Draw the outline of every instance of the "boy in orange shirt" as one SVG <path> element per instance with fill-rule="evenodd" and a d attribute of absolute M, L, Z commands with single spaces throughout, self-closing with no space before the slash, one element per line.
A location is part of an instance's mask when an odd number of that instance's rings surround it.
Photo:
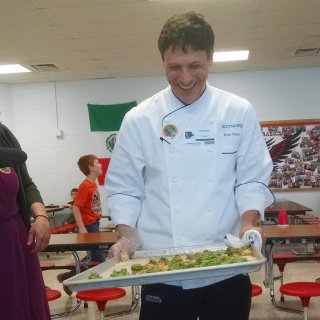
<path fill-rule="evenodd" d="M 95 155 L 84 155 L 78 161 L 79 170 L 87 177 L 80 185 L 73 203 L 72 209 L 74 217 L 78 226 L 78 233 L 99 232 L 100 220 L 102 213 L 99 191 L 96 182 L 97 178 L 102 174 L 102 166 Z M 91 261 L 104 262 L 106 258 L 106 254 L 104 250 L 90 250 L 90 255 Z M 71 270 L 57 275 L 58 282 L 61 282 L 75 275 L 75 271 Z M 64 291 L 70 296 L 72 293 L 67 286 L 63 286 Z"/>
<path fill-rule="evenodd" d="M 84 155 L 78 161 L 79 170 L 87 177 L 80 185 L 72 208 L 74 217 L 78 226 L 79 233 L 95 232 L 99 232 L 100 223 L 100 219 L 102 215 L 102 211 L 99 192 L 96 182 L 97 178 L 102 174 L 102 166 L 95 155 Z M 104 262 L 106 258 L 106 254 L 104 250 L 90 250 L 91 261 Z"/>

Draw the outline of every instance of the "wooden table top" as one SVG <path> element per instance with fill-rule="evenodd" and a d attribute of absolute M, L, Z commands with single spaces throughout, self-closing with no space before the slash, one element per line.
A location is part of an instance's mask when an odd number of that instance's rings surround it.
<path fill-rule="evenodd" d="M 281 209 L 284 209 L 288 211 L 288 214 L 301 213 L 308 211 L 312 211 L 312 209 L 302 205 L 290 200 L 284 199 L 278 199 L 274 204 L 268 207 L 265 211 L 265 213 L 279 213 L 277 212 Z"/>
<path fill-rule="evenodd" d="M 50 240 L 48 247 L 44 251 L 48 252 L 65 251 L 82 251 L 96 249 L 107 249 L 117 241 L 115 232 L 98 232 L 96 233 L 79 233 L 57 234 L 52 234 Z"/>
<path fill-rule="evenodd" d="M 275 241 L 296 240 L 309 239 L 313 239 L 317 242 L 320 242 L 320 224 L 306 225 L 290 225 L 286 227 L 280 227 L 277 225 L 261 226 L 266 236 L 266 243 L 269 244 L 273 243 Z"/>
<path fill-rule="evenodd" d="M 107 249 L 117 241 L 115 232 L 99 232 L 97 233 L 86 233 L 52 234 L 48 247 L 44 251 L 48 252 L 67 251 L 83 251 L 93 249 Z M 290 225 L 286 227 L 280 227 L 277 225 L 261 226 L 266 236 L 266 243 L 270 244 L 277 241 L 309 239 L 313 239 L 317 242 L 320 242 L 320 224 L 314 224 L 312 225 Z"/>
<path fill-rule="evenodd" d="M 53 208 L 46 207 L 46 212 L 49 213 L 53 213 L 61 211 L 62 211 L 66 208 L 60 207 L 51 207 Z"/>

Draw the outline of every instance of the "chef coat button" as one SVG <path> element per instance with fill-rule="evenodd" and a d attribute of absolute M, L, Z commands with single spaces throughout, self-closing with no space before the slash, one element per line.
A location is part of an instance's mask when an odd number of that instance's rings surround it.
<path fill-rule="evenodd" d="M 208 178 L 208 182 L 212 183 L 213 182 L 213 178 L 209 177 L 211 178 Z"/>
<path fill-rule="evenodd" d="M 173 183 L 176 183 L 178 179 L 175 177 L 173 177 L 172 180 Z"/>
<path fill-rule="evenodd" d="M 175 208 L 175 212 L 178 213 L 181 211 L 177 208 Z"/>
<path fill-rule="evenodd" d="M 208 148 L 208 152 L 211 152 L 209 153 L 213 152 L 213 148 Z"/>
<path fill-rule="evenodd" d="M 170 153 L 174 153 L 174 148 L 171 147 L 169 150 Z"/>
<path fill-rule="evenodd" d="M 210 235 L 206 235 L 205 238 L 206 240 L 210 240 L 211 238 L 211 236 Z"/>
<path fill-rule="evenodd" d="M 184 237 L 181 235 L 180 235 L 176 237 L 178 238 L 176 239 L 180 240 Z"/>
<path fill-rule="evenodd" d="M 207 208 L 208 213 L 209 212 L 211 211 L 211 207 L 209 205 Z"/>
<path fill-rule="evenodd" d="M 212 118 L 210 118 L 209 121 L 210 123 L 214 123 L 214 119 Z"/>

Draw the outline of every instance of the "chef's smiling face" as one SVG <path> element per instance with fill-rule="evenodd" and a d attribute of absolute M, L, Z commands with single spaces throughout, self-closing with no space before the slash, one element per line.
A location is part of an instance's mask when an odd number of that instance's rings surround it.
<path fill-rule="evenodd" d="M 208 57 L 206 51 L 194 50 L 189 47 L 186 53 L 180 47 L 176 47 L 173 51 L 170 46 L 164 53 L 163 62 L 167 79 L 176 97 L 185 104 L 191 104 L 197 100 L 201 96 L 205 89 L 208 76 L 209 68 L 212 64 L 212 59 Z"/>

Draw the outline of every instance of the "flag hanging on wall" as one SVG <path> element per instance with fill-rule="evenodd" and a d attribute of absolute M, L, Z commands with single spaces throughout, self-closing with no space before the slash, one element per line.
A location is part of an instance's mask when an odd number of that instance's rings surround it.
<path fill-rule="evenodd" d="M 127 103 L 108 105 L 87 104 L 88 108 L 90 125 L 90 129 L 93 134 L 92 144 L 97 156 L 99 160 L 102 165 L 103 173 L 98 179 L 99 185 L 103 185 L 105 180 L 105 176 L 111 157 L 111 156 L 116 140 L 117 133 L 120 128 L 124 115 L 132 108 L 137 105 L 136 101 L 127 102 Z"/>

